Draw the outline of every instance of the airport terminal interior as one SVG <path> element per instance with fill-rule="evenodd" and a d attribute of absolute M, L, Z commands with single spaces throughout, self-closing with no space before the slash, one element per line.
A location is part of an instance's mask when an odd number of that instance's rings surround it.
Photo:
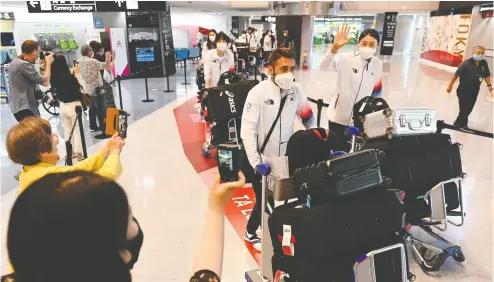
<path fill-rule="evenodd" d="M 198 105 L 197 69 L 201 61 L 199 49 L 212 29 L 226 33 L 235 42 L 241 41 L 243 31 L 251 29 L 257 41 L 256 47 L 262 47 L 260 40 L 269 29 L 275 37 L 274 47 L 282 47 L 288 34 L 294 46 L 296 57 L 295 81 L 300 84 L 307 97 L 329 103 L 340 76 L 336 72 L 321 70 L 320 63 L 333 46 L 339 27 L 349 25 L 351 40 L 338 52 L 358 56 L 359 36 L 366 29 L 375 29 L 379 33 L 380 43 L 374 56 L 382 61 L 382 96 L 391 108 L 429 108 L 435 111 L 436 119 L 452 125 L 459 113 L 456 81 L 450 94 L 446 89 L 462 61 L 470 60 L 480 45 L 492 79 L 494 30 L 493 1 L 248 1 L 110 1 L 101 3 L 97 1 L 1 1 L 0 6 L 2 91 L 0 100 L 1 148 L 1 275 L 11 272 L 6 244 L 8 223 L 11 209 L 19 193 L 19 183 L 15 177 L 23 168 L 10 160 L 5 146 L 8 130 L 17 123 L 9 104 L 8 64 L 21 53 L 21 45 L 26 39 L 47 42 L 46 50 L 64 55 L 69 65 L 81 58 L 81 46 L 95 40 L 103 43 L 104 48 L 115 53 L 115 63 L 107 79 L 122 78 L 112 84 L 116 107 L 128 113 L 128 128 L 121 159 L 124 171 L 118 181 L 128 195 L 133 215 L 138 219 L 145 236 L 139 259 L 132 270 L 132 282 L 190 281 L 192 264 L 207 216 L 208 191 L 218 170 L 215 153 L 205 157 L 203 145 L 206 141 L 205 122 Z M 450 254 L 438 270 L 424 271 L 411 243 L 407 243 L 409 267 L 418 282 L 470 282 L 493 281 L 494 256 L 493 133 L 494 94 L 483 81 L 476 102 L 468 122 L 468 128 L 444 129 L 443 133 L 450 134 L 452 141 L 462 144 L 461 161 L 466 177 L 463 181 L 461 205 L 466 215 L 460 227 L 448 222 L 445 232 L 432 227 L 432 231 L 448 241 L 431 244 L 441 251 L 451 246 L 460 248 L 466 260 L 458 262 Z M 225 239 L 222 281 L 275 281 L 272 277 L 268 280 L 246 280 L 246 272 L 262 268 L 263 252 L 269 250 L 269 245 L 260 252 L 244 239 L 245 228 L 255 202 L 255 192 L 248 183 L 244 188 L 237 189 L 225 207 Z M 49 95 L 41 100 L 39 110 L 42 118 L 48 120 L 54 133 L 60 137 L 58 148 L 61 166 L 66 154 L 64 130 L 59 107 L 51 103 Z M 83 113 L 84 136 L 88 156 L 96 153 L 107 142 L 94 137 L 99 133 L 89 131 L 89 114 Z M 409 232 L 415 239 L 434 242 L 422 229 L 414 225 Z M 269 74 L 260 56 L 254 67 L 261 73 Z M 328 116 L 324 107 L 321 114 L 321 127 L 328 128 Z M 297 121 L 293 129 L 304 129 L 302 123 Z M 92 12 L 76 11 L 75 6 L 82 7 Z M 313 114 L 317 113 L 317 104 L 311 103 Z M 386 282 L 380 279 L 363 281 Z M 244 79 L 255 79 L 251 74 Z"/>

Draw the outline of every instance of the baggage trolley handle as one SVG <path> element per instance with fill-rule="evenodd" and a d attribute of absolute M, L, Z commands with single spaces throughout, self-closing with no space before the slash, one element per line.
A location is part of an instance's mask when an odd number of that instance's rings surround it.
<path fill-rule="evenodd" d="M 437 229 L 443 232 L 447 230 L 447 223 L 451 223 L 455 226 L 459 227 L 463 225 L 465 220 L 465 215 L 464 211 L 462 189 L 463 177 L 458 177 L 445 181 L 441 182 L 438 184 L 428 192 L 426 194 L 425 198 L 431 208 L 431 213 L 430 220 L 423 221 L 424 225 L 433 225 Z M 460 212 L 448 213 L 446 209 L 447 206 L 444 189 L 445 189 L 445 184 L 452 183 L 458 183 L 458 195 L 460 202 Z M 459 215 L 461 219 L 459 222 L 451 220 L 448 216 L 449 213 L 450 216 L 455 216 Z"/>
<path fill-rule="evenodd" d="M 355 282 L 378 282 L 376 278 L 375 265 L 375 256 L 379 254 L 392 251 L 396 249 L 400 249 L 401 273 L 401 282 L 407 282 L 408 278 L 407 259 L 404 244 L 399 243 L 394 245 L 393 245 L 376 250 L 370 252 L 364 255 L 355 263 L 353 267 Z"/>

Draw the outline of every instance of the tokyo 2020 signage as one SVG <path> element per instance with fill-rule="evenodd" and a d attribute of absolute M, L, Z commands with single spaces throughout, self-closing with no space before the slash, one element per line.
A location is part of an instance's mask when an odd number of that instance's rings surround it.
<path fill-rule="evenodd" d="M 426 60 L 453 67 L 459 66 L 463 60 L 465 53 L 471 25 L 471 14 L 463 14 L 433 15 L 432 13 L 428 20 L 422 43 L 421 53 L 420 57 Z"/>

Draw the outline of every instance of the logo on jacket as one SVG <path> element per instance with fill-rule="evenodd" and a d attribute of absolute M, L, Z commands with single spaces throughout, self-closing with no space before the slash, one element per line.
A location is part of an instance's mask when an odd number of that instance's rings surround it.
<path fill-rule="evenodd" d="M 280 270 L 278 270 L 275 275 L 274 280 L 273 282 L 290 282 L 291 280 L 289 274 L 286 273 Z"/>
<path fill-rule="evenodd" d="M 234 100 L 234 94 L 232 92 L 228 91 L 225 91 L 220 94 L 221 97 L 224 92 L 227 97 L 228 95 L 228 100 L 230 107 L 231 114 L 232 113 L 236 113 L 236 108 Z"/>
<path fill-rule="evenodd" d="M 267 105 L 274 105 L 274 101 L 272 99 L 268 99 L 263 102 Z"/>

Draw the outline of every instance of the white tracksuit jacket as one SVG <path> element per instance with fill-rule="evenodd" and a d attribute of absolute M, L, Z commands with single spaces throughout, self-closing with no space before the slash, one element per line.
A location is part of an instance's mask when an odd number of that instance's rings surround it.
<path fill-rule="evenodd" d="M 309 103 L 301 87 L 298 83 L 294 83 L 290 90 L 281 92 L 279 87 L 271 80 L 266 80 L 261 82 L 249 92 L 244 108 L 242 119 L 241 136 L 249 161 L 253 168 L 262 162 L 259 151 L 278 113 L 282 97 L 288 95 L 281 115 L 263 153 L 264 156 L 271 158 L 284 156 L 286 152 L 287 142 L 293 133 L 295 118 L 299 117 L 306 128 L 316 127 L 316 122 Z"/>
<path fill-rule="evenodd" d="M 211 80 L 211 87 L 216 87 L 222 74 L 229 71 L 229 69 L 235 66 L 234 61 L 234 57 L 233 53 L 229 50 L 225 50 L 223 56 L 221 57 L 218 56 L 216 49 L 214 49 L 207 52 L 204 59 L 204 71 L 205 81 Z"/>
<path fill-rule="evenodd" d="M 382 88 L 381 76 L 383 65 L 382 61 L 376 57 L 372 57 L 369 63 L 358 55 L 352 53 L 342 54 L 334 54 L 329 50 L 321 63 L 321 69 L 329 69 L 338 73 L 338 80 L 329 103 L 328 112 L 328 119 L 333 122 L 341 124 L 346 126 L 350 120 L 350 125 L 354 124 L 351 118 L 353 113 L 353 105 L 364 97 L 369 96 L 379 96 Z"/>

